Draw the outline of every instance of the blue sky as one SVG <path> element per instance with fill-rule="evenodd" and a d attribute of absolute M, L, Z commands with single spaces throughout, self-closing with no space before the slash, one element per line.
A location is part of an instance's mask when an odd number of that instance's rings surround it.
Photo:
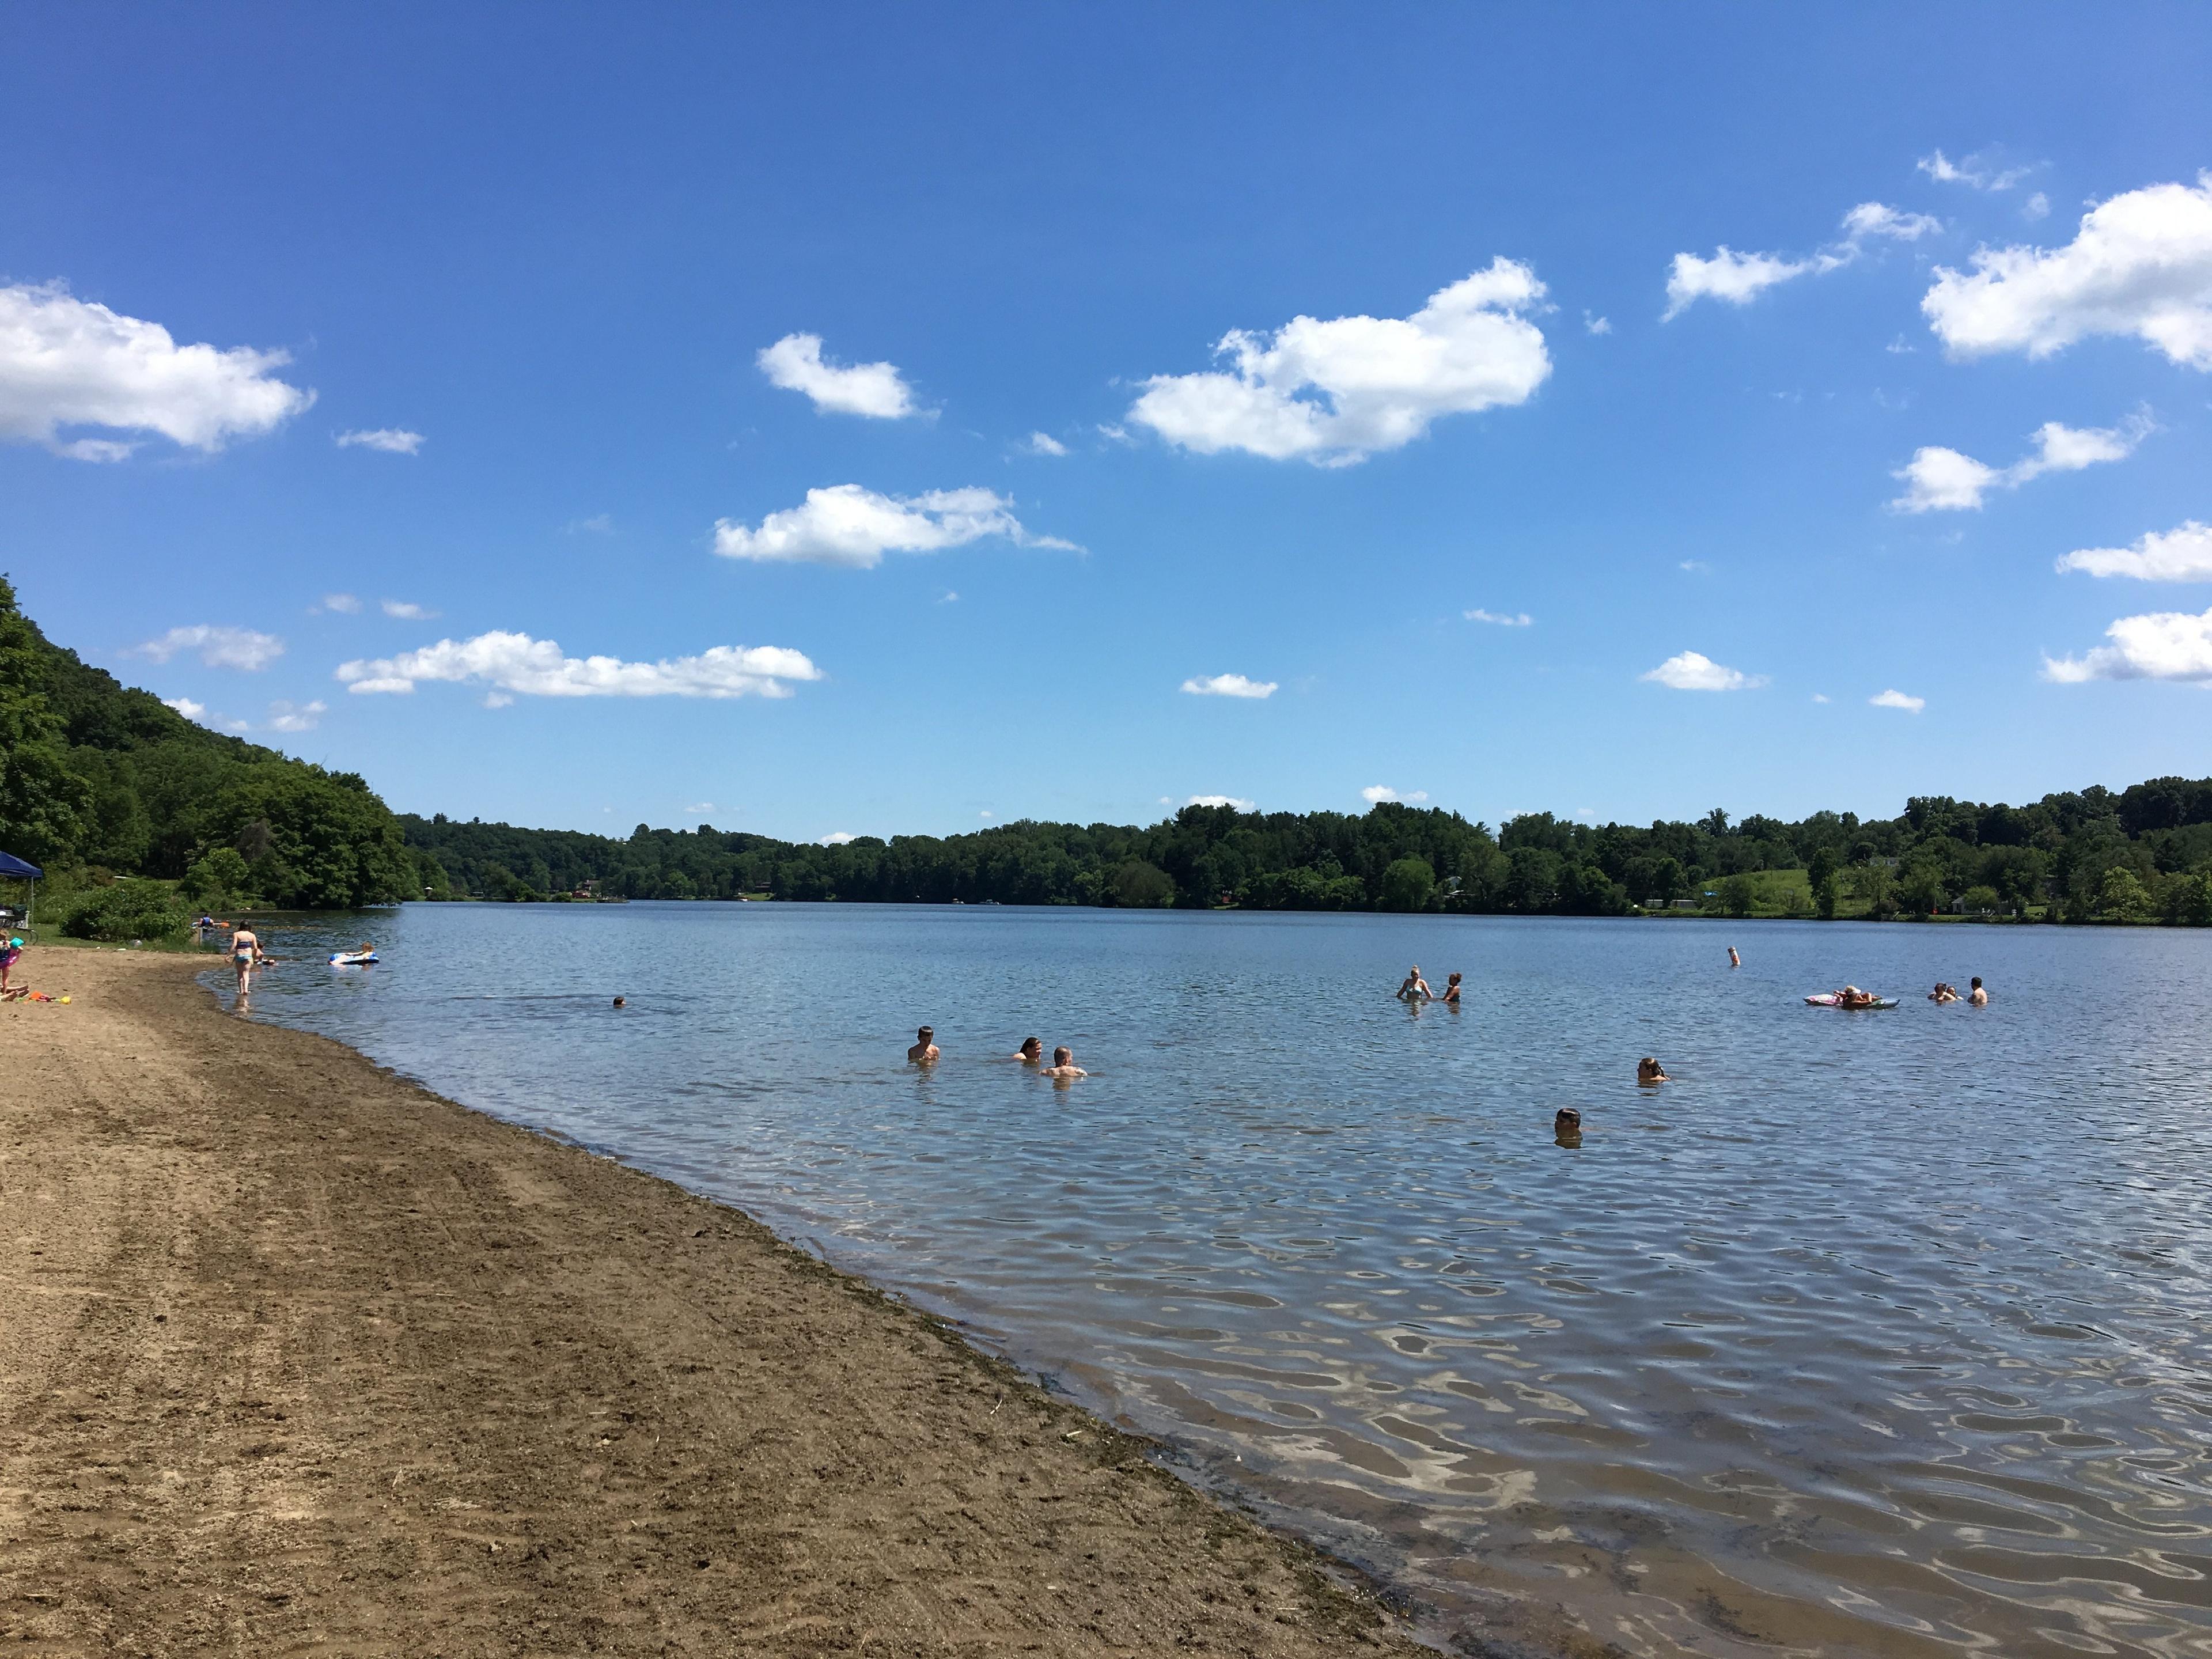
<path fill-rule="evenodd" d="M 1382 788 L 1490 820 L 1536 808 L 1636 821 L 1705 811 L 1893 813 L 1919 792 L 2000 799 L 2211 767 L 2212 374 L 2212 16 L 2191 6 L 2106 9 L 1352 8 L 222 8 L 197 11 L 14 6 L 0 84 L 0 560 L 50 634 L 132 682 L 375 785 L 397 808 L 602 830 L 702 821 L 783 836 L 961 830 L 1022 817 L 1144 822 L 1195 795 L 1354 811 Z"/>

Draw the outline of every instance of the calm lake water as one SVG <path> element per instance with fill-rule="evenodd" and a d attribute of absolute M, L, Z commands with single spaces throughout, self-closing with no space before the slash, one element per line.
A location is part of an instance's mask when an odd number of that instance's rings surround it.
<path fill-rule="evenodd" d="M 2212 932 L 707 904 L 422 907 L 270 932 L 290 960 L 259 988 L 255 1014 L 331 1034 L 461 1102 L 567 1135 L 745 1208 L 791 1237 L 945 1314 L 1119 1422 L 1170 1441 L 1188 1468 L 1414 1594 L 1455 1628 L 1553 1650 L 1577 1632 L 1636 1655 L 2212 1655 Z M 1466 1010 L 1410 1012 L 1390 995 L 1408 963 L 1467 975 Z M 1091 1077 L 1060 1088 L 1005 1058 L 1028 1034 L 1072 1045 Z M 1905 999 L 1894 1012 L 1842 1014 L 1800 1001 L 1847 980 Z M 1989 982 L 1989 1009 L 1927 1004 L 1933 981 Z M 373 970 L 328 969 L 320 957 L 366 937 L 385 953 Z M 924 1019 L 945 1051 L 932 1075 L 902 1062 Z M 1559 1107 L 1583 1113 L 1580 1146 L 1554 1144 Z M 1633 1066 L 1650 1053 L 1675 1080 L 1640 1091 Z"/>

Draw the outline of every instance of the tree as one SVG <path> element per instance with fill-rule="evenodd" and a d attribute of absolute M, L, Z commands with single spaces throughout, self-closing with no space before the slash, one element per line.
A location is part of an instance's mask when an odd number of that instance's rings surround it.
<path fill-rule="evenodd" d="M 2133 871 L 2118 865 L 2106 871 L 2096 893 L 2095 915 L 2102 920 L 2124 923 L 2140 922 L 2148 919 L 2151 908 L 2148 893 Z"/>
<path fill-rule="evenodd" d="M 86 780 L 70 765 L 64 725 L 44 696 L 44 666 L 34 630 L 21 613 L 12 584 L 0 575 L 0 848 L 39 864 L 56 861 L 71 854 L 90 825 L 94 794 Z"/>
<path fill-rule="evenodd" d="M 1426 908 L 1435 887 L 1434 870 L 1425 859 L 1408 857 L 1395 860 L 1388 866 L 1382 877 L 1380 896 L 1382 908 L 1392 911 L 1418 911 Z"/>
<path fill-rule="evenodd" d="M 188 868 L 179 883 L 179 891 L 186 897 L 207 906 L 222 908 L 247 902 L 252 893 L 252 874 L 245 857 L 233 847 L 216 847 Z"/>
<path fill-rule="evenodd" d="M 1838 901 L 1840 883 L 1836 871 L 1832 867 L 1814 887 L 1814 897 L 1816 912 L 1821 919 L 1831 920 L 1835 918 Z"/>
<path fill-rule="evenodd" d="M 1995 888 L 1986 885 L 1977 885 L 1967 889 L 1959 898 L 1959 907 L 1962 913 L 1969 915 L 1994 913 L 2001 908 L 2003 900 Z"/>
<path fill-rule="evenodd" d="M 1730 917 L 1744 918 L 1752 915 L 1756 896 L 1756 886 L 1749 874 L 1739 873 L 1723 878 L 1718 884 L 1717 891 L 1723 911 Z"/>
<path fill-rule="evenodd" d="M 1109 887 L 1117 905 L 1127 908 L 1162 908 L 1173 904 L 1176 890 L 1173 879 L 1154 864 L 1140 860 L 1130 859 L 1115 867 Z"/>

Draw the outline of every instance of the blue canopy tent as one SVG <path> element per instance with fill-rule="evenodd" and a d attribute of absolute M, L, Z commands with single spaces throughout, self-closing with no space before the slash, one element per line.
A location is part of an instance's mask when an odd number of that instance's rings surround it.
<path fill-rule="evenodd" d="M 43 874 L 43 869 L 0 850 L 0 878 L 25 879 L 30 883 L 30 898 L 26 908 L 25 927 L 27 933 L 35 906 L 35 883 Z"/>

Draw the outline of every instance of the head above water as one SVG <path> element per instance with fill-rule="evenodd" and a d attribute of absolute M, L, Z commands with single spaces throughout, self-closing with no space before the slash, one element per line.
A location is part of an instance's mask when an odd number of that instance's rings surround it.
<path fill-rule="evenodd" d="M 918 1040 L 921 1043 L 927 1044 L 933 1041 L 933 1027 L 924 1025 L 919 1028 L 917 1034 Z"/>
<path fill-rule="evenodd" d="M 1556 1112 L 1554 1124 L 1555 1131 L 1564 1132 L 1580 1129 L 1581 1119 L 1578 1110 L 1572 1109 L 1560 1109 Z"/>
<path fill-rule="evenodd" d="M 1019 1046 L 1019 1052 L 1024 1055 L 1030 1058 L 1041 1056 L 1042 1046 L 1039 1038 L 1032 1036 L 1025 1038 Z"/>
<path fill-rule="evenodd" d="M 1972 976 L 1970 982 L 1970 988 L 1976 989 L 1982 988 L 1983 981 L 1980 976 Z"/>
<path fill-rule="evenodd" d="M 622 996 L 615 996 L 612 1000 L 612 1007 L 620 1008 L 626 1006 L 626 999 Z"/>
<path fill-rule="evenodd" d="M 1453 971 L 1449 975 L 1448 984 L 1456 985 L 1461 982 L 1462 976 L 1462 973 L 1458 971 Z"/>
<path fill-rule="evenodd" d="M 1054 1048 L 1053 1057 L 1055 1066 L 1067 1065 L 1072 1060 L 1072 1051 L 1067 1046 L 1063 1045 Z"/>

